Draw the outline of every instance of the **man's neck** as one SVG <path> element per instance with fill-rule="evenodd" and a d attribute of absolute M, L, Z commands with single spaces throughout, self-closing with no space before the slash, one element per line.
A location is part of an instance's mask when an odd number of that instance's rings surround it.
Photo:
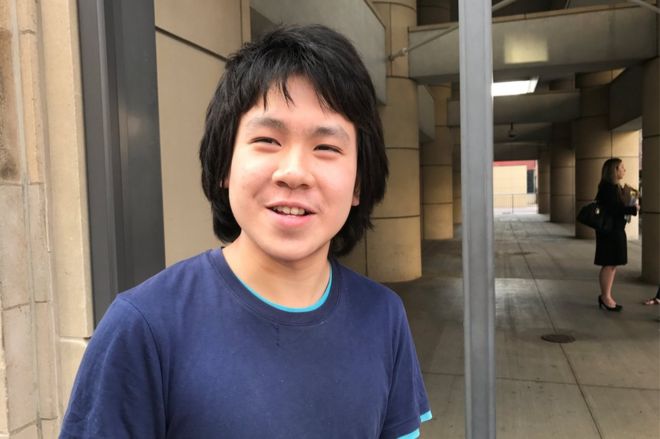
<path fill-rule="evenodd" d="M 329 280 L 330 267 L 327 258 L 327 251 L 320 251 L 302 261 L 286 261 L 273 258 L 239 238 L 239 239 L 222 250 L 229 266 L 238 278 L 262 297 L 281 306 L 292 308 L 304 308 L 313 305 L 321 298 Z"/>

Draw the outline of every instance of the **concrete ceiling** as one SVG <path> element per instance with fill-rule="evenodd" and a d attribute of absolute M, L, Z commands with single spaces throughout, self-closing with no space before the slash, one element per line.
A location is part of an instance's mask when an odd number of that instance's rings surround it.
<path fill-rule="evenodd" d="M 495 81 L 540 78 L 536 94 L 494 98 L 494 137 L 499 156 L 521 156 L 513 153 L 517 144 L 523 157 L 534 154 L 540 144 L 548 143 L 550 135 L 550 123 L 574 120 L 579 114 L 579 89 L 562 92 L 549 92 L 549 85 L 561 81 L 572 86 L 576 74 L 597 71 L 634 67 L 638 70 L 641 63 L 658 55 L 657 13 L 633 4 L 602 0 L 519 0 L 494 13 L 492 32 L 493 38 L 493 73 Z M 457 81 L 459 72 L 458 55 L 458 32 L 454 31 L 409 52 L 410 76 L 420 83 L 430 85 Z M 410 47 L 426 40 L 456 23 L 445 23 L 411 28 L 409 34 Z M 457 126 L 460 122 L 460 106 L 457 97 L 448 103 L 449 126 Z M 631 121 L 616 121 L 618 129 L 633 129 L 639 127 L 639 118 Z M 518 135 L 514 138 L 507 136 L 512 122 Z M 639 97 L 635 97 L 627 106 L 632 107 L 638 106 Z M 626 99 L 622 92 L 616 99 Z"/>

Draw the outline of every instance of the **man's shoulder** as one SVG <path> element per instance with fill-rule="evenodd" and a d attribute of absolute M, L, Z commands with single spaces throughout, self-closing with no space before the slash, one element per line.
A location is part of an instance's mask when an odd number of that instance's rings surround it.
<path fill-rule="evenodd" d="M 350 297 L 365 303 L 371 306 L 379 305 L 398 310 L 403 310 L 403 303 L 398 294 L 388 287 L 352 270 L 352 269 L 339 264 L 343 285 Z"/>
<path fill-rule="evenodd" d="M 211 259 L 212 249 L 205 252 L 178 262 L 168 267 L 134 287 L 123 292 L 117 296 L 140 309 L 158 307 L 166 303 L 178 300 L 184 296 L 199 291 L 204 291 L 203 285 L 217 281 L 217 273 Z"/>

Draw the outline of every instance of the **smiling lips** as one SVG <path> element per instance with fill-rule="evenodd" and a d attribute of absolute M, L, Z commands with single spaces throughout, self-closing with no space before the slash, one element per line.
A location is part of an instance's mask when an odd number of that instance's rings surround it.
<path fill-rule="evenodd" d="M 303 216 L 308 214 L 305 209 L 296 207 L 282 206 L 275 206 L 270 209 L 280 214 L 298 216 Z"/>

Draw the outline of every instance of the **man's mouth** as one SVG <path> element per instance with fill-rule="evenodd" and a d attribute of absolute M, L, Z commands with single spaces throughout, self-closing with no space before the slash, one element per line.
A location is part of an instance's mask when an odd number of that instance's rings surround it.
<path fill-rule="evenodd" d="M 282 206 L 276 206 L 271 208 L 271 210 L 279 214 L 297 216 L 303 216 L 309 214 L 304 209 L 296 207 Z"/>

